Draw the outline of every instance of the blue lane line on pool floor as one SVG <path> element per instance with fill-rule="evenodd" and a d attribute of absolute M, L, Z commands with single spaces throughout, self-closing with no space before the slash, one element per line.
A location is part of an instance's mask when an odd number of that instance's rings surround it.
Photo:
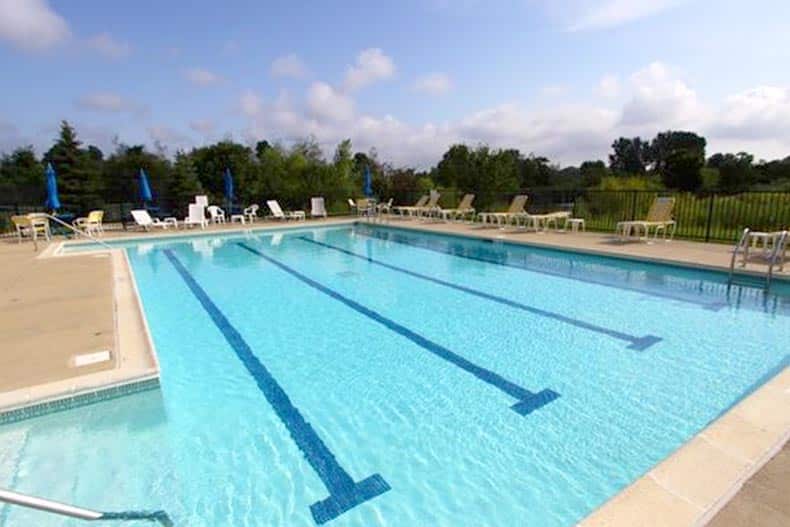
<path fill-rule="evenodd" d="M 570 276 L 564 273 L 551 271 L 511 262 L 503 262 L 481 256 L 477 256 L 455 251 L 449 246 L 427 242 L 424 244 L 416 243 L 405 234 L 369 230 L 356 226 L 354 232 L 361 235 L 392 242 L 434 252 L 451 255 L 457 257 L 531 272 L 620 289 L 642 294 L 701 306 L 709 310 L 717 311 L 727 306 L 727 302 L 705 301 L 674 294 L 634 287 L 630 287 L 620 284 L 589 278 Z M 490 241 L 484 239 L 480 242 Z"/>
<path fill-rule="evenodd" d="M 538 393 L 534 393 L 508 380 L 493 372 L 475 364 L 463 357 L 368 308 L 323 285 L 279 261 L 242 242 L 237 242 L 238 246 L 260 257 L 308 285 L 409 340 L 431 353 L 458 367 L 490 385 L 495 387 L 519 401 L 510 408 L 524 416 L 558 398 L 559 394 L 550 389 L 545 389 Z"/>
<path fill-rule="evenodd" d="M 434 283 L 473 295 L 534 314 L 549 318 L 591 331 L 603 334 L 629 343 L 628 348 L 641 351 L 662 340 L 660 337 L 649 335 L 638 337 L 556 313 L 531 306 L 512 300 L 460 285 L 383 262 L 374 258 L 323 242 L 311 239 L 305 236 L 300 236 L 296 239 L 346 254 L 379 266 Z"/>
<path fill-rule="evenodd" d="M 310 506 L 311 512 L 316 523 L 323 524 L 356 506 L 389 490 L 391 486 L 378 474 L 374 474 L 357 483 L 351 477 L 340 465 L 332 453 L 290 400 L 287 394 L 268 370 L 255 355 L 249 345 L 202 288 L 191 274 L 178 259 L 172 250 L 166 249 L 164 253 L 221 332 L 226 340 L 253 378 L 261 391 L 287 429 L 289 433 L 329 492 L 330 496 Z"/>

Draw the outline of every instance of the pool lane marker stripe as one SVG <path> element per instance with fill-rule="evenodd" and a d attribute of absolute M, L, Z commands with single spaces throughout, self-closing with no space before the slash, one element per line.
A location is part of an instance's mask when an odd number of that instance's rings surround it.
<path fill-rule="evenodd" d="M 406 233 L 381 232 L 368 230 L 357 225 L 354 229 L 355 233 L 360 235 L 414 247 L 429 251 L 450 255 L 471 260 L 518 269 L 525 271 L 552 276 L 624 290 L 655 297 L 697 305 L 708 310 L 717 311 L 727 306 L 727 302 L 705 301 L 669 293 L 663 293 L 659 291 L 646 290 L 639 287 L 632 287 L 590 278 L 573 277 L 563 273 L 546 270 L 519 264 L 512 262 L 504 262 L 489 258 L 453 251 L 450 247 L 433 244 L 426 245 L 417 243 L 408 238 Z M 493 241 L 481 238 L 480 242 L 484 243 Z M 608 258 L 604 256 L 600 258 Z"/>
<path fill-rule="evenodd" d="M 339 247 L 309 238 L 301 235 L 297 239 L 340 252 L 366 261 L 373 264 L 408 275 L 473 295 L 534 314 L 549 318 L 591 331 L 603 334 L 629 343 L 628 348 L 641 351 L 662 340 L 660 337 L 649 335 L 638 337 L 556 313 L 531 306 L 512 300 L 494 295 L 478 290 L 446 281 L 397 266 Z"/>
<path fill-rule="evenodd" d="M 310 506 L 311 512 L 316 523 L 323 524 L 356 506 L 389 490 L 391 486 L 378 474 L 374 474 L 358 482 L 354 482 L 350 475 L 342 468 L 332 453 L 290 400 L 287 394 L 268 370 L 255 355 L 250 347 L 235 327 L 229 321 L 176 256 L 173 251 L 168 249 L 164 253 L 221 332 L 226 340 L 253 378 L 261 391 L 287 429 L 289 433 L 329 492 L 330 496 Z"/>
<path fill-rule="evenodd" d="M 310 278 L 281 262 L 242 242 L 237 242 L 238 246 L 260 257 L 308 285 L 409 340 L 431 353 L 473 375 L 484 382 L 499 389 L 518 401 L 510 408 L 517 413 L 524 416 L 558 398 L 559 394 L 550 389 L 544 389 L 536 394 L 508 380 L 493 372 L 475 364 L 450 350 L 424 337 L 388 318 L 348 298 Z"/>

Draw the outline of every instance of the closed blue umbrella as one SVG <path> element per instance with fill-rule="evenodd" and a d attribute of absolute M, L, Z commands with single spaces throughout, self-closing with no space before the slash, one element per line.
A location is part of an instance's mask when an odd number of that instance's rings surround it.
<path fill-rule="evenodd" d="M 62 207 L 59 198 L 57 184 L 57 179 L 55 171 L 51 163 L 48 163 L 45 171 L 47 192 L 46 208 L 55 211 Z"/>
<path fill-rule="evenodd" d="M 140 198 L 143 203 L 153 201 L 152 193 L 145 170 L 141 168 L 139 171 L 139 192 Z"/>
<path fill-rule="evenodd" d="M 226 168 L 223 175 L 224 187 L 224 191 L 228 207 L 231 207 L 233 202 L 234 196 L 234 184 L 232 175 L 229 169 L 230 168 Z"/>
<path fill-rule="evenodd" d="M 373 196 L 372 183 L 372 178 L 369 167 L 366 165 L 364 173 L 364 184 L 363 191 L 365 196 L 369 198 Z"/>

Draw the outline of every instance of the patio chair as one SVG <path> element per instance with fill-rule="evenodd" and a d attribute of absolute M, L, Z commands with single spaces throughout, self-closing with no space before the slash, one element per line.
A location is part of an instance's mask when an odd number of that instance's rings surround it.
<path fill-rule="evenodd" d="M 49 236 L 48 232 L 37 227 L 31 217 L 24 215 L 11 215 L 11 220 L 15 227 L 18 243 L 22 242 L 23 238 L 28 237 L 35 242 L 37 239 L 40 231 L 49 241 Z"/>
<path fill-rule="evenodd" d="M 377 212 L 380 214 L 390 214 L 391 212 L 394 199 L 390 198 L 387 202 L 383 202 L 376 205 Z"/>
<path fill-rule="evenodd" d="M 210 205 L 212 206 L 208 206 L 206 210 L 208 211 L 211 222 L 215 224 L 222 223 L 222 224 L 226 223 L 226 218 L 224 210 L 219 207 L 215 205 Z"/>
<path fill-rule="evenodd" d="M 279 204 L 276 200 L 268 200 L 267 205 L 275 219 L 282 220 L 286 221 L 290 219 L 299 220 L 305 220 L 305 212 L 300 210 L 294 211 L 283 211 Z"/>
<path fill-rule="evenodd" d="M 259 209 L 260 208 L 258 204 L 253 204 L 243 210 L 243 215 L 250 223 L 254 223 Z"/>
<path fill-rule="evenodd" d="M 197 225 L 201 227 L 201 229 L 205 229 L 208 224 L 208 222 L 205 217 L 205 210 L 203 205 L 195 204 L 189 204 L 188 209 L 188 216 L 184 219 L 184 224 L 187 228 L 191 226 Z"/>
<path fill-rule="evenodd" d="M 676 223 L 672 216 L 675 200 L 673 197 L 657 197 L 653 202 L 644 220 L 623 221 L 616 224 L 616 233 L 621 241 L 632 239 L 634 234 L 641 240 L 648 240 L 650 228 L 655 228 L 654 239 L 657 239 L 659 232 L 663 232 L 663 238 L 666 240 L 667 231 L 670 226 L 671 230 L 670 240 L 673 239 L 676 228 Z M 644 231 L 644 237 L 639 236 L 640 230 Z"/>
<path fill-rule="evenodd" d="M 440 208 L 438 203 L 441 195 L 438 191 L 432 190 L 430 193 L 429 201 L 422 207 L 417 208 L 414 213 L 419 217 L 423 217 L 426 218 L 435 214 Z"/>
<path fill-rule="evenodd" d="M 439 216 L 446 221 L 451 220 L 456 220 L 459 218 L 464 219 L 467 215 L 474 216 L 475 210 L 472 205 L 475 195 L 473 194 L 465 194 L 461 201 L 456 208 L 448 209 L 439 209 L 437 212 L 437 216 Z"/>
<path fill-rule="evenodd" d="M 204 195 L 196 195 L 194 204 L 203 206 L 204 208 L 209 206 L 208 196 Z"/>
<path fill-rule="evenodd" d="M 163 221 L 158 218 L 152 218 L 147 210 L 140 209 L 138 210 L 132 210 L 131 213 L 133 219 L 137 225 L 141 227 L 146 231 L 150 230 L 151 227 L 155 227 L 165 229 L 171 227 L 177 228 L 177 224 L 171 221 Z"/>
<path fill-rule="evenodd" d="M 402 216 L 407 215 L 411 216 L 415 210 L 419 209 L 427 204 L 430 199 L 428 195 L 422 195 L 414 205 L 410 206 L 397 206 L 392 208 Z"/>
<path fill-rule="evenodd" d="M 103 227 L 102 225 L 104 210 L 94 210 L 89 212 L 88 216 L 79 218 L 73 221 L 72 225 L 77 228 L 82 229 L 87 234 L 103 234 Z"/>
<path fill-rule="evenodd" d="M 505 212 L 488 212 L 480 213 L 478 216 L 483 224 L 489 223 L 493 224 L 495 219 L 498 226 L 503 227 L 503 222 L 505 226 L 512 221 L 517 222 L 520 217 L 524 217 L 526 214 L 525 206 L 528 199 L 528 195 L 516 195 L 513 199 L 507 211 Z"/>
<path fill-rule="evenodd" d="M 311 200 L 311 217 L 327 217 L 327 212 L 325 206 L 325 202 L 323 197 L 312 197 Z"/>

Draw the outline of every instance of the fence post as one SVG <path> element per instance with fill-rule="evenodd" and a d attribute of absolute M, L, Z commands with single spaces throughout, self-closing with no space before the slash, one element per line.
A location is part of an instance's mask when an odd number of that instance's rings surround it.
<path fill-rule="evenodd" d="M 633 189 L 632 194 L 631 214 L 629 219 L 633 221 L 634 220 L 636 219 L 637 197 L 637 191 Z"/>
<path fill-rule="evenodd" d="M 705 241 L 706 243 L 710 241 L 710 237 L 712 225 L 712 218 L 714 207 L 715 193 L 711 193 L 710 198 L 707 217 L 705 235 Z"/>

